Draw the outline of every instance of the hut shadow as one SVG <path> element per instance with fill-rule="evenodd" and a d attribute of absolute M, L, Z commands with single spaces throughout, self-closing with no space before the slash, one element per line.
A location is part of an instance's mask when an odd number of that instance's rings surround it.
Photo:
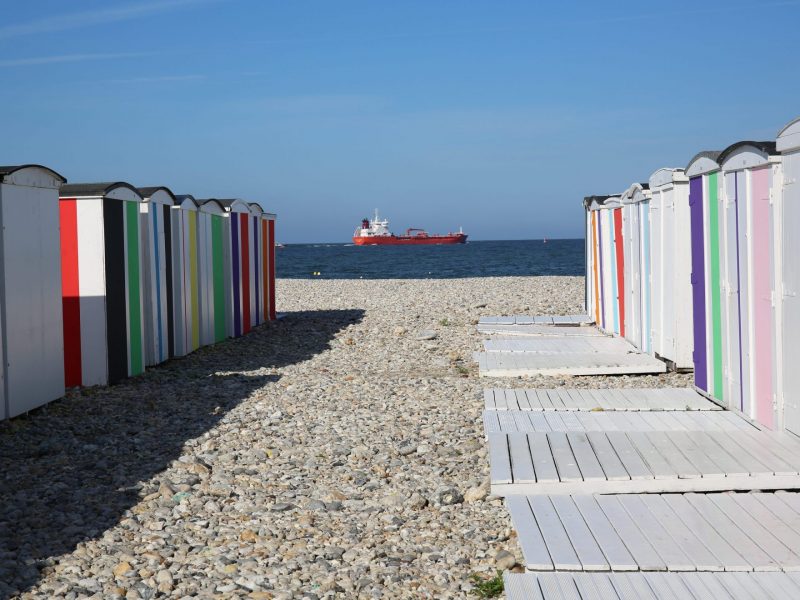
<path fill-rule="evenodd" d="M 98 537 L 121 521 L 140 499 L 157 488 L 158 483 L 145 484 L 184 453 L 184 446 L 212 429 L 223 417 L 256 390 L 273 385 L 281 378 L 274 370 L 309 359 L 329 348 L 336 333 L 363 318 L 363 310 L 333 310 L 291 313 L 281 320 L 261 326 L 245 337 L 201 349 L 190 356 L 172 361 L 111 388 L 90 388 L 71 393 L 68 398 L 51 404 L 22 417 L 0 423 L 0 599 L 28 589 L 40 579 L 42 569 L 53 568 L 53 557 L 72 552 L 80 542 Z M 271 406 L 262 407 L 269 414 Z"/>

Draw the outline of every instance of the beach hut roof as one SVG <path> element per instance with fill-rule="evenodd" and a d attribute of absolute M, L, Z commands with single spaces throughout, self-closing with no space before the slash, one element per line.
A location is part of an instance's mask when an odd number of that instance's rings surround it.
<path fill-rule="evenodd" d="M 627 204 L 649 198 L 650 197 L 649 188 L 649 183 L 642 182 L 640 183 L 634 183 L 620 196 L 620 200 L 623 204 Z"/>
<path fill-rule="evenodd" d="M 49 168 L 38 164 L 23 164 L 25 165 L 9 166 L 0 166 L 0 183 L 4 182 L 10 179 L 12 175 L 20 171 L 28 169 L 38 169 L 46 172 L 61 183 L 66 183 L 66 178 Z"/>
<path fill-rule="evenodd" d="M 104 197 L 119 189 L 126 189 L 133 192 L 141 198 L 140 192 L 133 186 L 125 182 L 98 182 L 96 183 L 89 183 L 67 184 L 60 187 L 60 195 L 63 197 L 79 197 L 83 196 L 94 197 Z"/>
<path fill-rule="evenodd" d="M 684 170 L 687 176 L 695 176 L 714 171 L 719 169 L 719 157 L 722 151 L 701 151 L 694 156 L 689 162 Z"/>
<path fill-rule="evenodd" d="M 198 205 L 203 212 L 216 213 L 225 213 L 225 208 L 218 200 L 214 199 L 206 199 L 197 201 Z"/>
<path fill-rule="evenodd" d="M 747 148 L 753 150 L 762 156 L 765 160 L 768 156 L 776 154 L 776 143 L 773 141 L 751 141 L 740 141 L 730 145 L 721 152 L 717 159 L 718 164 L 721 166 L 738 153 L 740 154 L 743 149 Z"/>
<path fill-rule="evenodd" d="M 661 186 L 678 182 L 688 182 L 688 178 L 685 176 L 685 172 L 683 168 L 659 168 L 649 178 L 650 189 L 657 188 Z"/>
<path fill-rule="evenodd" d="M 612 197 L 612 195 L 593 195 L 584 197 L 583 202 L 584 207 L 588 209 L 593 203 L 600 204 L 604 203 L 606 199 Z"/>
<path fill-rule="evenodd" d="M 256 214 L 260 214 L 264 212 L 263 208 L 257 203 L 249 203 L 249 206 L 254 213 Z"/>
<path fill-rule="evenodd" d="M 783 152 L 790 150 L 800 149 L 800 117 L 798 117 L 782 128 L 777 137 L 776 148 L 778 151 Z"/>
<path fill-rule="evenodd" d="M 177 199 L 176 197 L 170 189 L 164 186 L 154 186 L 152 187 L 142 187 L 138 188 L 140 195 L 144 198 L 150 198 L 159 191 L 165 192 L 171 199 L 174 204 Z"/>

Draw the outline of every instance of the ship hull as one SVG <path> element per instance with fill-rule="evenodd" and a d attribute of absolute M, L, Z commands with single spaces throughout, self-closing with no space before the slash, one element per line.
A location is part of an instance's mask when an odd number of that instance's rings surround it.
<path fill-rule="evenodd" d="M 466 242 L 467 238 L 467 234 L 457 234 L 453 235 L 409 236 L 400 236 L 392 235 L 386 236 L 352 237 L 353 243 L 360 246 L 373 245 L 439 245 L 462 244 Z"/>

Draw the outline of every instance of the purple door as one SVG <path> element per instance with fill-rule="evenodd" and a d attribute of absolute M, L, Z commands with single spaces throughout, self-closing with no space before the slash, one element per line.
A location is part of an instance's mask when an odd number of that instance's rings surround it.
<path fill-rule="evenodd" d="M 691 278 L 693 302 L 693 318 L 694 348 L 693 357 L 695 386 L 704 391 L 708 391 L 707 376 L 705 289 L 705 274 L 703 206 L 703 176 L 698 176 L 690 180 L 689 200 L 691 223 L 691 265 L 692 269 Z"/>

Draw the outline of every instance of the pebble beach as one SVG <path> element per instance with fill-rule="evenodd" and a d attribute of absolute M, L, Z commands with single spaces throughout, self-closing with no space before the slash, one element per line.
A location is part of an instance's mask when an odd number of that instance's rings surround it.
<path fill-rule="evenodd" d="M 583 311 L 583 277 L 504 277 L 437 280 L 277 280 L 278 308 L 286 316 L 242 338 L 202 349 L 114 387 L 83 389 L 26 416 L 0 424 L 0 597 L 57 598 L 454 598 L 473 598 L 473 577 L 484 578 L 514 567 L 522 555 L 501 499 L 491 496 L 482 417 L 484 387 L 657 387 L 691 385 L 691 375 L 506 379 L 479 379 L 472 357 L 484 338 L 474 327 L 481 316 L 511 314 L 569 314 Z"/>

